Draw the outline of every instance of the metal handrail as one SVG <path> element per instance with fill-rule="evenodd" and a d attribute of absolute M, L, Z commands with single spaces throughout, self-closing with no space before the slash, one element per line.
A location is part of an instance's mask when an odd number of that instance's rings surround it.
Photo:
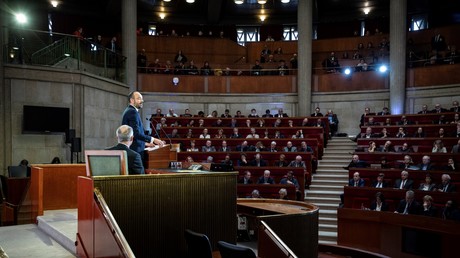
<path fill-rule="evenodd" d="M 282 248 L 287 252 L 286 257 L 291 258 L 297 258 L 297 257 L 294 253 L 283 241 L 265 222 L 261 220 L 260 222 L 263 226 L 271 235 Z"/>

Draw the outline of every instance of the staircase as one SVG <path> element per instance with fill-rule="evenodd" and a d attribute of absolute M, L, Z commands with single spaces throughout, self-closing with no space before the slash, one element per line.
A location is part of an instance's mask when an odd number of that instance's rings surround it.
<path fill-rule="evenodd" d="M 319 243 L 328 244 L 337 244 L 337 211 L 340 201 L 340 196 L 343 192 L 343 186 L 348 183 L 348 171 L 342 168 L 348 165 L 351 160 L 351 153 L 353 153 L 357 144 L 346 137 L 333 137 L 328 143 L 327 147 L 324 151 L 323 158 L 318 163 L 317 173 L 313 175 L 310 187 L 306 194 L 305 200 L 316 205 L 320 208 L 319 213 Z"/>

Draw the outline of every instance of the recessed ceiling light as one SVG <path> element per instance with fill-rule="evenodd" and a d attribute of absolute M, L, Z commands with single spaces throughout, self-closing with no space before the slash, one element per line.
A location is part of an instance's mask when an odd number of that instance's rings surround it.
<path fill-rule="evenodd" d="M 266 3 L 268 1 L 264 0 L 258 0 L 258 3 L 261 4 L 261 5 Z"/>
<path fill-rule="evenodd" d="M 289 3 L 291 1 L 289 0 L 281 0 L 281 3 Z"/>
<path fill-rule="evenodd" d="M 243 4 L 244 2 L 244 0 L 234 0 L 235 4 Z"/>

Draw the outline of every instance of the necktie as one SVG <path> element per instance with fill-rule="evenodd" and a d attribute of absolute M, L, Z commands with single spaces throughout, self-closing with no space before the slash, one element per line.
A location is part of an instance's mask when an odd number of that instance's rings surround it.
<path fill-rule="evenodd" d="M 410 205 L 407 201 L 403 214 L 408 214 L 408 210 Z"/>
<path fill-rule="evenodd" d="M 404 189 L 405 184 L 405 180 L 404 179 L 401 183 L 401 185 L 400 189 Z"/>
<path fill-rule="evenodd" d="M 447 192 L 447 185 L 445 185 L 443 189 L 443 192 Z"/>
<path fill-rule="evenodd" d="M 354 186 L 357 187 L 358 185 L 357 181 L 356 180 Z"/>

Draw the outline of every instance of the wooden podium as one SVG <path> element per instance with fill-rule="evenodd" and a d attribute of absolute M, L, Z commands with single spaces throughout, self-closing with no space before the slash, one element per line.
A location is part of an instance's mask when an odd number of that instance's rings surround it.
<path fill-rule="evenodd" d="M 145 150 L 145 163 L 144 165 L 145 169 L 162 168 L 168 168 L 171 161 L 177 161 L 177 152 L 179 149 L 179 144 L 172 144 L 170 145 L 166 145 L 157 149 L 151 150 Z"/>

